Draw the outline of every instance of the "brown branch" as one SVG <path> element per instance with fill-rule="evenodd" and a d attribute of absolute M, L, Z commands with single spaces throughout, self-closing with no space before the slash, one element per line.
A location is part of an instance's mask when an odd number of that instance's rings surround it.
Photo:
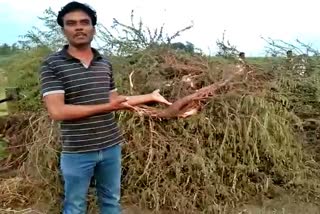
<path fill-rule="evenodd" d="M 132 77 L 135 72 L 135 70 L 133 70 L 129 75 L 130 90 L 131 94 L 133 93 L 133 89 L 134 87 L 132 79 Z"/>
<path fill-rule="evenodd" d="M 236 72 L 232 75 L 231 75 L 224 80 L 207 86 L 200 89 L 195 92 L 180 99 L 176 101 L 166 109 L 160 109 L 154 108 L 147 106 L 143 106 L 133 107 L 133 110 L 137 112 L 141 115 L 149 116 L 161 119 L 167 119 L 180 117 L 184 118 L 192 115 L 196 113 L 201 107 L 201 101 L 204 101 L 211 97 L 215 95 L 215 92 L 228 84 L 239 72 Z"/>

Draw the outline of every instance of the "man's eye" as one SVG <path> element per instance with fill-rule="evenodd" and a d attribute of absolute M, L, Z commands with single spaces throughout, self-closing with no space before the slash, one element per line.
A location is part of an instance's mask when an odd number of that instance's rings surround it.
<path fill-rule="evenodd" d="M 90 23 L 90 21 L 88 20 L 83 20 L 82 19 L 81 24 L 85 25 L 89 25 Z"/>
<path fill-rule="evenodd" d="M 77 23 L 73 22 L 67 22 L 66 24 L 69 26 L 73 26 Z"/>

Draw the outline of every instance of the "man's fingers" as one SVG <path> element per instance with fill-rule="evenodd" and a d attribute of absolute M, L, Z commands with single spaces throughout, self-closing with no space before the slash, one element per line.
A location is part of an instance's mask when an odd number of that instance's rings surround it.
<path fill-rule="evenodd" d="M 117 101 L 118 103 L 122 103 L 128 101 L 129 99 L 130 98 L 123 96 L 119 96 L 121 97 L 118 97 Z"/>
<path fill-rule="evenodd" d="M 127 108 L 134 110 L 137 109 L 135 107 L 131 105 L 126 102 L 123 102 L 122 105 Z"/>
<path fill-rule="evenodd" d="M 168 100 L 163 97 L 161 97 L 163 98 L 159 100 L 159 102 L 167 105 L 172 105 L 172 103 L 168 101 Z"/>
<path fill-rule="evenodd" d="M 168 100 L 166 104 L 168 105 L 172 105 L 172 102 L 168 102 Z"/>
<path fill-rule="evenodd" d="M 161 99 L 158 101 L 160 102 L 167 105 L 172 105 L 172 103 L 168 101 L 168 100 L 161 96 Z"/>

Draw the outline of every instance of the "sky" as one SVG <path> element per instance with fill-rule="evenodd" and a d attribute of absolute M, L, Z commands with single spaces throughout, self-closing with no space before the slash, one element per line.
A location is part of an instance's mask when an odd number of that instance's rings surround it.
<path fill-rule="evenodd" d="M 224 31 L 226 39 L 236 46 L 239 51 L 244 51 L 247 56 L 256 56 L 265 54 L 265 49 L 267 44 L 261 37 L 284 41 L 295 44 L 295 40 L 298 39 L 306 43 L 319 50 L 320 46 L 319 9 L 320 3 L 315 0 L 293 0 L 289 1 L 279 0 L 201 0 L 194 1 L 188 0 L 116 0 L 110 1 L 94 0 L 82 1 L 78 2 L 87 3 L 97 11 L 98 21 L 107 27 L 111 26 L 113 17 L 123 23 L 130 24 L 130 12 L 134 9 L 136 18 L 141 18 L 146 25 L 152 29 L 157 28 L 164 24 L 166 32 L 170 34 L 193 23 L 193 28 L 183 33 L 177 41 L 190 41 L 205 52 L 211 54 L 216 52 L 216 41 L 221 38 Z M 56 12 L 68 2 L 67 0 L 32 0 L 28 1 L 20 0 L 0 0 L 0 43 L 6 43 L 11 44 L 15 42 L 19 39 L 19 35 L 23 35 L 34 26 L 41 27 L 41 21 L 37 18 L 42 15 L 45 9 L 50 7 Z"/>

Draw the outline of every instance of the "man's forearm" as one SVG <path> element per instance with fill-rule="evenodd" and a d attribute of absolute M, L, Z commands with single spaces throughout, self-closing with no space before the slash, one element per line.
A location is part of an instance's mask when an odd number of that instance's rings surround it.
<path fill-rule="evenodd" d="M 109 104 L 101 104 L 97 105 L 64 105 L 58 108 L 50 110 L 50 117 L 54 120 L 59 120 L 57 121 L 66 120 L 74 120 L 83 118 L 106 112 L 111 111 L 113 110 Z"/>
<path fill-rule="evenodd" d="M 159 90 L 155 90 L 155 91 L 149 94 L 140 95 L 132 96 L 126 96 L 120 95 L 116 92 L 112 92 L 110 95 L 110 101 L 115 100 L 120 97 L 121 98 L 125 97 L 126 98 L 126 102 L 122 105 L 123 109 L 130 109 L 130 107 L 133 107 L 139 105 L 146 104 L 151 102 L 155 102 L 162 103 L 167 105 L 171 105 L 173 103 L 168 102 L 164 97 L 159 94 Z"/>
<path fill-rule="evenodd" d="M 154 100 L 154 99 L 152 95 L 153 94 L 145 94 L 145 95 L 129 96 L 128 95 L 128 99 L 127 103 L 131 106 L 134 106 L 143 104 L 151 102 L 155 101 Z"/>
<path fill-rule="evenodd" d="M 97 114 L 116 110 L 118 110 L 111 107 L 113 106 L 108 103 L 107 104 L 93 105 L 63 105 L 58 111 L 55 116 L 56 120 L 70 120 L 79 119 Z M 127 96 L 128 100 L 126 102 L 128 105 L 133 106 L 143 104 L 154 101 L 154 100 L 151 94 L 145 94 L 147 95 Z"/>
<path fill-rule="evenodd" d="M 127 97 L 119 96 L 108 103 L 103 104 L 91 105 L 73 105 L 65 104 L 64 98 L 64 94 L 52 94 L 44 97 L 44 101 L 50 116 L 54 120 L 72 120 L 79 119 L 91 116 L 102 113 L 118 110 L 124 109 L 122 103 L 127 101 Z"/>

